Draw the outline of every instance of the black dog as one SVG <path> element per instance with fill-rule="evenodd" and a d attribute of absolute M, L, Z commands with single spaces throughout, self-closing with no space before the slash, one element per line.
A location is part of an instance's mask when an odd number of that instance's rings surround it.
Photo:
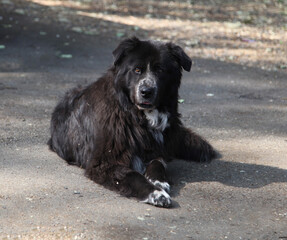
<path fill-rule="evenodd" d="M 77 88 L 69 91 L 59 103 L 52 114 L 50 148 L 69 163 L 79 166 L 84 168 L 88 177 L 97 183 L 126 196 L 133 197 L 154 205 L 164 207 L 171 207 L 171 200 L 169 194 L 170 189 L 165 170 L 166 166 L 165 162 L 175 158 L 201 162 L 209 161 L 216 157 L 216 153 L 209 143 L 191 131 L 183 127 L 179 118 L 178 107 L 178 90 L 181 82 L 182 70 L 190 71 L 192 62 L 180 47 L 171 43 L 164 43 L 153 41 L 142 41 L 136 38 L 123 40 L 114 51 L 114 64 L 99 80 L 84 88 Z"/>

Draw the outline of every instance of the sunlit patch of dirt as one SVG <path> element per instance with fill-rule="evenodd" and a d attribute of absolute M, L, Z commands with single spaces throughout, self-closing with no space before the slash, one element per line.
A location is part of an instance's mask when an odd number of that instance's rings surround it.
<path fill-rule="evenodd" d="M 108 39 L 121 39 L 135 35 L 141 37 L 175 42 L 181 45 L 192 57 L 196 57 L 213 59 L 262 68 L 268 70 L 278 70 L 287 72 L 287 0 L 256 0 L 251 2 L 247 0 L 239 1 L 208 0 L 194 1 L 157 1 L 121 0 L 117 1 L 107 0 L 94 1 L 90 0 L 80 0 L 76 1 L 64 0 L 34 0 L 20 1 L 0 0 L 8 10 L 23 14 L 27 14 L 40 22 L 55 23 L 80 34 L 93 35 L 100 35 Z M 29 8 L 29 13 L 24 10 Z"/>

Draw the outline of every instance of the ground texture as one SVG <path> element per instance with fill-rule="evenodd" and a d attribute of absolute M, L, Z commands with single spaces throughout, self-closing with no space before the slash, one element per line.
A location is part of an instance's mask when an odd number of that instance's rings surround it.
<path fill-rule="evenodd" d="M 101 187 L 84 177 L 82 169 L 67 165 L 64 161 L 48 150 L 46 143 L 49 137 L 49 125 L 50 115 L 58 99 L 66 90 L 79 84 L 86 84 L 96 80 L 112 62 L 111 52 L 123 36 L 118 29 L 130 31 L 131 26 L 124 22 L 115 24 L 107 19 L 99 21 L 112 32 L 96 34 L 96 30 L 89 34 L 83 33 L 83 22 L 79 21 L 79 29 L 75 28 L 75 19 L 70 20 L 74 25 L 74 30 L 60 24 L 53 18 L 40 22 L 49 10 L 52 17 L 56 10 L 35 3 L 31 9 L 21 5 L 21 1 L 2 0 L 0 11 L 0 193 L 0 238 L 7 239 L 161 239 L 198 239 L 202 240 L 221 239 L 262 239 L 271 240 L 287 239 L 287 90 L 287 75 L 282 62 L 275 63 L 269 62 L 260 63 L 258 67 L 251 61 L 247 63 L 226 62 L 212 57 L 195 55 L 192 71 L 184 76 L 180 93 L 181 100 L 180 109 L 185 124 L 208 139 L 222 153 L 222 158 L 206 165 L 176 161 L 167 166 L 173 183 L 171 195 L 175 206 L 171 209 L 156 208 L 130 199 L 126 199 Z M 133 31 L 140 36 L 149 36 L 160 37 L 155 34 L 133 26 Z M 194 49 L 187 46 L 186 50 L 192 55 Z M 273 70 L 261 69 L 265 66 Z M 93 18 L 86 16 L 88 22 Z"/>

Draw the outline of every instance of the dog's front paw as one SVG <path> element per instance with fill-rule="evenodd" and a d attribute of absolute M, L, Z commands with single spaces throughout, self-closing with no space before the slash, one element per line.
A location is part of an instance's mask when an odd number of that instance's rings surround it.
<path fill-rule="evenodd" d="M 168 193 L 167 193 L 163 190 L 154 190 L 153 192 L 149 194 L 148 198 L 143 201 L 143 202 L 154 205 L 155 206 L 167 208 L 171 207 L 172 203 L 171 199 Z"/>
<path fill-rule="evenodd" d="M 156 180 L 150 180 L 149 178 L 149 180 L 153 185 L 158 187 L 164 190 L 165 192 L 170 193 L 170 187 L 169 183 L 165 182 L 163 182 Z"/>

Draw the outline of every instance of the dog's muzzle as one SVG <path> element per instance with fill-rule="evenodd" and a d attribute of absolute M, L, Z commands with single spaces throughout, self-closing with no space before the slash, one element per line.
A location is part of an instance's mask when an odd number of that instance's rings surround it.
<path fill-rule="evenodd" d="M 139 109 L 150 109 L 155 108 L 155 103 L 157 96 L 157 90 L 156 81 L 151 79 L 142 79 L 137 86 L 136 95 L 136 103 Z"/>

